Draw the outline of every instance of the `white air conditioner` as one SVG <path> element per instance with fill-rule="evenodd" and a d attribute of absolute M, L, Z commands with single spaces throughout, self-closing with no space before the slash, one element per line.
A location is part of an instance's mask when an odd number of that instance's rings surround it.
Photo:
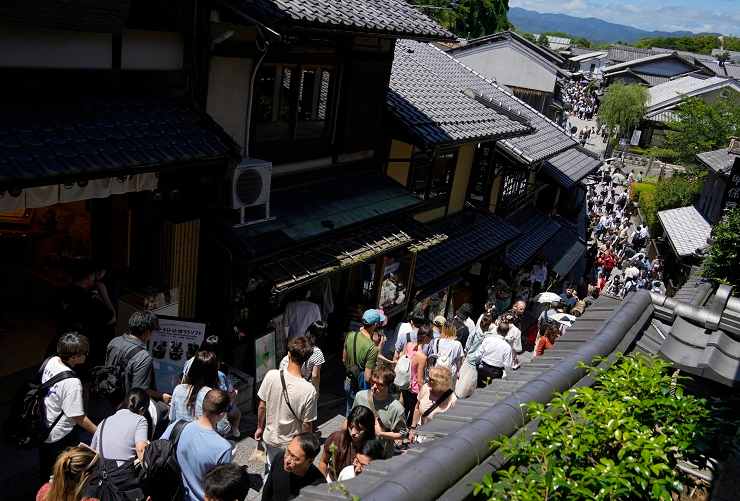
<path fill-rule="evenodd" d="M 270 212 L 269 207 L 270 197 L 272 166 L 271 162 L 257 159 L 244 159 L 231 171 L 230 188 L 230 208 L 240 210 L 240 221 L 239 226 L 258 223 L 270 219 Z"/>

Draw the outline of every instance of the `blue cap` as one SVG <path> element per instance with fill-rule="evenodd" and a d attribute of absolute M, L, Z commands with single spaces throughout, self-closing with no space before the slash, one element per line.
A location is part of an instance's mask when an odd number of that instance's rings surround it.
<path fill-rule="evenodd" d="M 369 309 L 364 312 L 362 318 L 363 323 L 369 325 L 375 325 L 380 324 L 386 321 L 386 317 L 380 310 L 374 309 Z"/>

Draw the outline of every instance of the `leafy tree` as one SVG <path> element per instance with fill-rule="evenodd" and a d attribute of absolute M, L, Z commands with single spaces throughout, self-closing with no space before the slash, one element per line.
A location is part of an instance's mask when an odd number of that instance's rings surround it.
<path fill-rule="evenodd" d="M 712 242 L 709 248 L 707 257 L 704 263 L 703 276 L 740 288 L 740 268 L 737 264 L 740 260 L 740 208 L 728 212 L 724 218 L 712 229 Z"/>
<path fill-rule="evenodd" d="M 659 181 L 654 185 L 654 189 L 650 189 L 646 186 L 640 188 L 638 192 L 640 207 L 651 233 L 655 234 L 658 230 L 658 223 L 657 212 L 692 205 L 697 199 L 701 190 L 703 173 L 692 170 L 689 174 L 677 175 Z"/>
<path fill-rule="evenodd" d="M 635 43 L 635 46 L 643 48 L 659 47 L 661 48 L 685 51 L 703 54 L 710 54 L 713 49 L 720 48 L 720 43 L 718 37 L 714 35 L 693 35 L 695 36 L 671 37 L 650 37 L 641 39 Z M 724 36 L 724 48 L 727 50 L 740 50 L 740 38 L 736 37 Z"/>
<path fill-rule="evenodd" d="M 510 25 L 507 18 L 508 7 L 508 0 L 415 0 L 411 3 L 421 6 L 420 9 L 459 36 L 465 38 L 474 38 L 504 30 L 509 29 Z"/>
<path fill-rule="evenodd" d="M 599 112 L 599 121 L 607 126 L 610 136 L 615 136 L 618 132 L 621 137 L 627 137 L 631 130 L 638 125 L 645 113 L 648 99 L 648 92 L 646 88 L 637 84 L 626 85 L 619 83 L 614 83 L 608 87 L 601 104 Z"/>
<path fill-rule="evenodd" d="M 726 89 L 716 101 L 709 103 L 697 98 L 685 98 L 679 105 L 675 111 L 676 120 L 669 122 L 670 129 L 666 135 L 666 148 L 673 150 L 681 161 L 688 163 L 694 163 L 695 154 L 724 147 L 729 143 L 729 138 L 738 133 L 740 126 L 740 93 L 731 89 Z"/>

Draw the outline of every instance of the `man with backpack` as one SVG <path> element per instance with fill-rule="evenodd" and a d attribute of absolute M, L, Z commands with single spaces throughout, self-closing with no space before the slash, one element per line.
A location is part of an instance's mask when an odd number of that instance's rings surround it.
<path fill-rule="evenodd" d="M 346 399 L 346 416 L 349 416 L 356 393 L 369 388 L 368 382 L 376 365 L 378 356 L 378 349 L 373 340 L 373 335 L 377 329 L 381 328 L 386 319 L 385 315 L 378 309 L 369 309 L 364 312 L 362 318 L 362 325 L 359 331 L 351 332 L 346 335 L 342 356 L 342 360 L 346 369 L 345 389 Z"/>
<path fill-rule="evenodd" d="M 407 322 L 400 323 L 396 337 L 395 344 L 394 361 L 398 360 L 401 355 L 404 351 L 406 344 L 410 342 L 416 342 L 418 329 L 425 321 L 425 319 L 419 315 L 414 314 Z"/>
<path fill-rule="evenodd" d="M 48 359 L 40 369 L 42 387 L 48 387 L 43 402 L 45 417 L 45 424 L 48 434 L 40 447 L 40 470 L 42 478 L 48 477 L 58 454 L 68 447 L 77 445 L 80 441 L 79 428 L 91 434 L 95 433 L 97 427 L 85 414 L 81 380 L 73 373 L 73 368 L 84 363 L 89 351 L 89 343 L 86 336 L 73 332 L 67 332 L 60 337 L 57 343 L 57 355 Z"/>
<path fill-rule="evenodd" d="M 159 327 L 157 316 L 149 311 L 137 311 L 132 314 L 128 322 L 128 331 L 110 341 L 107 348 L 105 368 L 109 374 L 106 382 L 111 402 L 116 408 L 124 395 L 134 388 L 140 388 L 145 389 L 151 399 L 155 401 L 157 412 L 156 420 L 159 430 L 154 430 L 154 437 L 158 436 L 168 414 L 168 405 L 171 399 L 171 395 L 157 391 L 155 382 L 153 360 L 146 347 L 147 342 Z"/>
<path fill-rule="evenodd" d="M 176 457 L 181 473 L 181 477 L 184 489 L 184 499 L 188 501 L 205 501 L 204 480 L 208 472 L 218 465 L 230 463 L 232 459 L 232 446 L 227 440 L 220 436 L 216 430 L 217 423 L 225 418 L 230 404 L 229 394 L 220 389 L 212 389 L 206 393 L 203 403 L 203 415 L 196 420 L 185 425 L 177 438 Z M 168 440 L 174 435 L 173 431 L 178 423 L 170 424 L 163 434 L 161 439 Z M 176 486 L 172 486 L 172 492 L 176 491 Z"/>
<path fill-rule="evenodd" d="M 313 348 L 305 336 L 291 338 L 288 344 L 288 366 L 286 370 L 271 369 L 265 376 L 257 394 L 259 399 L 257 429 L 254 435 L 256 441 L 264 440 L 268 459 L 267 469 L 283 448 L 299 433 L 313 431 L 313 424 L 317 417 L 317 395 L 315 387 L 302 376 L 301 367 L 312 355 Z"/>

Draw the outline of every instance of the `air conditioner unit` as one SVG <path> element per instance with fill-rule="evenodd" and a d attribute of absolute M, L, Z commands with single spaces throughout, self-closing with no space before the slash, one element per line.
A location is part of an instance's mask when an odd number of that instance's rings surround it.
<path fill-rule="evenodd" d="M 231 189 L 230 196 L 230 208 L 240 210 L 240 223 L 236 226 L 242 226 L 270 220 L 270 213 L 269 209 L 272 167 L 271 162 L 257 159 L 244 159 L 231 172 L 230 185 Z"/>

